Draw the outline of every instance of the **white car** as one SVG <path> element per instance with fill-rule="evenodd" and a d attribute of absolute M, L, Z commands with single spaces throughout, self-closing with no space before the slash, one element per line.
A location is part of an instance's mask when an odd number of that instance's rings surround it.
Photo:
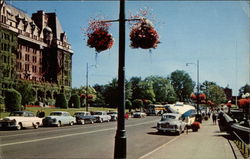
<path fill-rule="evenodd" d="M 32 112 L 28 111 L 13 111 L 15 112 L 11 112 L 9 117 L 6 117 L 1 120 L 0 121 L 0 128 L 17 128 L 15 129 L 19 130 L 26 127 L 34 127 L 36 129 L 40 126 L 42 125 L 42 120 L 44 119 L 36 117 Z"/>
<path fill-rule="evenodd" d="M 50 116 L 44 118 L 43 121 L 43 125 L 46 126 L 54 126 L 52 125 L 59 127 L 63 125 L 68 125 L 72 126 L 75 122 L 76 124 L 76 118 L 70 115 L 70 113 L 63 111 L 54 111 L 50 113 Z"/>
<path fill-rule="evenodd" d="M 105 121 L 109 122 L 111 120 L 111 116 L 106 113 L 108 112 L 102 111 L 96 111 L 98 112 L 93 112 L 92 114 L 96 119 L 96 121 L 101 123 Z"/>
<path fill-rule="evenodd" d="M 137 111 L 135 112 L 133 112 L 133 117 L 136 118 L 142 118 L 146 117 L 146 113 Z"/>
<path fill-rule="evenodd" d="M 110 111 L 106 113 L 111 116 L 111 121 L 116 121 L 118 118 L 118 112 L 114 111 Z"/>
<path fill-rule="evenodd" d="M 158 132 L 173 132 L 178 134 L 179 136 L 183 131 L 184 133 L 184 131 L 186 127 L 186 123 L 182 120 L 184 120 L 180 114 L 172 113 L 167 113 L 163 114 L 161 119 L 157 124 L 157 128 Z"/>

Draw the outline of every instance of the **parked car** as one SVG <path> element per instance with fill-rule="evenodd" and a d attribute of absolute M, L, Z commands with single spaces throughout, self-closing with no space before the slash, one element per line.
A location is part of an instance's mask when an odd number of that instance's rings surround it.
<path fill-rule="evenodd" d="M 94 112 L 93 111 L 92 116 L 93 114 L 96 119 L 96 121 L 101 123 L 105 121 L 109 122 L 111 120 L 111 116 L 106 113 L 108 112 L 102 111 L 96 111 L 98 112 Z"/>
<path fill-rule="evenodd" d="M 142 118 L 146 117 L 146 113 L 138 111 L 137 111 L 133 113 L 133 117 L 136 118 Z"/>
<path fill-rule="evenodd" d="M 106 113 L 111 116 L 111 121 L 116 121 L 118 117 L 118 112 L 114 111 L 110 111 Z"/>
<path fill-rule="evenodd" d="M 172 113 L 166 113 L 164 114 L 163 114 L 161 119 L 157 124 L 157 128 L 158 132 L 170 132 L 177 133 L 179 135 L 183 132 L 184 132 L 186 125 L 186 124 L 183 120 L 183 119 L 180 114 Z"/>
<path fill-rule="evenodd" d="M 1 120 L 0 121 L 0 128 L 17 128 L 15 129 L 19 130 L 26 127 L 34 127 L 36 129 L 40 126 L 42 125 L 42 120 L 44 119 L 36 117 L 32 112 L 28 111 L 13 111 L 15 112 L 11 112 L 9 117 L 6 117 Z"/>
<path fill-rule="evenodd" d="M 92 116 L 90 112 L 80 111 L 78 111 L 74 113 L 74 115 L 76 118 L 76 123 L 79 124 L 91 123 L 92 125 L 95 121 L 96 123 L 96 119 L 93 115 Z"/>
<path fill-rule="evenodd" d="M 76 124 L 76 118 L 70 115 L 70 113 L 63 111 L 54 111 L 50 113 L 50 115 L 44 118 L 43 121 L 42 120 L 44 126 L 57 126 L 59 127 L 63 125 L 68 125 L 72 126 L 75 122 Z"/>

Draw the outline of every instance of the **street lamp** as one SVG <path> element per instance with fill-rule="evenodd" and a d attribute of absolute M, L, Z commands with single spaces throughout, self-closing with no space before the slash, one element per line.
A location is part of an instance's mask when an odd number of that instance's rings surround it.
<path fill-rule="evenodd" d="M 197 100 L 197 114 L 199 114 L 199 106 L 200 100 L 199 96 L 200 92 L 199 77 L 199 60 L 197 60 L 197 63 L 186 63 L 186 67 L 187 66 L 191 64 L 193 64 L 197 66 L 197 96 L 196 94 Z"/>
<path fill-rule="evenodd" d="M 115 137 L 115 141 L 114 158 L 126 158 L 127 144 L 126 146 L 127 140 L 125 126 L 125 117 L 124 119 L 125 111 L 125 0 L 120 0 L 120 4 L 119 23 L 119 58 L 118 77 L 118 90 L 119 98 L 117 127 L 116 135 Z"/>

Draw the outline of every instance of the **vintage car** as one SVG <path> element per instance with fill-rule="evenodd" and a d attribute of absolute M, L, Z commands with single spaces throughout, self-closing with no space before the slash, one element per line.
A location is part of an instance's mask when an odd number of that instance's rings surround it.
<path fill-rule="evenodd" d="M 96 111 L 98 112 L 94 112 L 93 111 L 92 116 L 93 114 L 96 119 L 96 122 L 100 122 L 101 123 L 105 121 L 109 122 L 111 120 L 111 116 L 106 113 L 108 112 L 102 111 Z"/>
<path fill-rule="evenodd" d="M 92 125 L 95 121 L 96 123 L 96 119 L 93 115 L 92 116 L 90 112 L 80 111 L 78 111 L 74 113 L 74 115 L 76 119 L 76 123 L 79 124 L 91 123 Z"/>
<path fill-rule="evenodd" d="M 9 117 L 6 117 L 1 120 L 0 121 L 0 128 L 17 128 L 15 129 L 19 130 L 23 128 L 30 127 L 34 127 L 36 129 L 40 126 L 42 125 L 42 120 L 44 119 L 36 117 L 32 112 L 28 111 L 13 111 L 15 112 L 11 112 Z"/>
<path fill-rule="evenodd" d="M 116 121 L 118 117 L 118 112 L 114 111 L 110 111 L 106 113 L 111 116 L 111 121 Z"/>
<path fill-rule="evenodd" d="M 50 113 L 50 115 L 44 118 L 43 121 L 42 120 L 44 126 L 55 126 L 59 127 L 63 125 L 68 125 L 72 126 L 75 122 L 76 124 L 76 118 L 70 115 L 70 113 L 63 111 L 54 111 Z"/>
<path fill-rule="evenodd" d="M 142 118 L 146 117 L 146 113 L 138 111 L 134 112 L 133 113 L 133 117 L 136 118 Z"/>
<path fill-rule="evenodd" d="M 184 120 L 181 115 L 182 114 L 172 113 L 166 113 L 164 114 L 163 114 L 161 119 L 157 124 L 157 128 L 158 132 L 162 133 L 163 132 L 170 132 L 177 133 L 179 136 L 183 131 L 184 133 L 184 131 L 186 127 L 186 123 L 182 120 Z"/>

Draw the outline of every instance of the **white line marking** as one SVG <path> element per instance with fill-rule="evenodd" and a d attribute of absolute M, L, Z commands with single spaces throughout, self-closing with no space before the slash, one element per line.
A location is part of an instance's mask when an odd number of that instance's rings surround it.
<path fill-rule="evenodd" d="M 179 138 L 181 136 L 178 136 L 174 138 L 168 142 L 162 145 L 148 153 L 138 158 L 139 159 L 143 159 L 153 153 L 157 151 L 167 145 Z"/>
<path fill-rule="evenodd" d="M 49 137 L 38 139 L 23 141 L 10 143 L 2 144 L 1 143 L 0 147 L 9 146 L 19 144 L 29 143 L 34 142 L 43 141 L 47 140 L 60 138 L 74 136 L 87 134 L 99 132 L 113 130 L 117 129 L 115 128 L 107 128 L 109 129 L 104 129 L 93 131 L 91 131 L 79 133 L 68 134 L 59 136 Z M 127 127 L 131 127 L 141 125 L 152 123 L 157 121 L 152 121 L 150 122 L 145 122 L 137 124 L 125 126 Z"/>

